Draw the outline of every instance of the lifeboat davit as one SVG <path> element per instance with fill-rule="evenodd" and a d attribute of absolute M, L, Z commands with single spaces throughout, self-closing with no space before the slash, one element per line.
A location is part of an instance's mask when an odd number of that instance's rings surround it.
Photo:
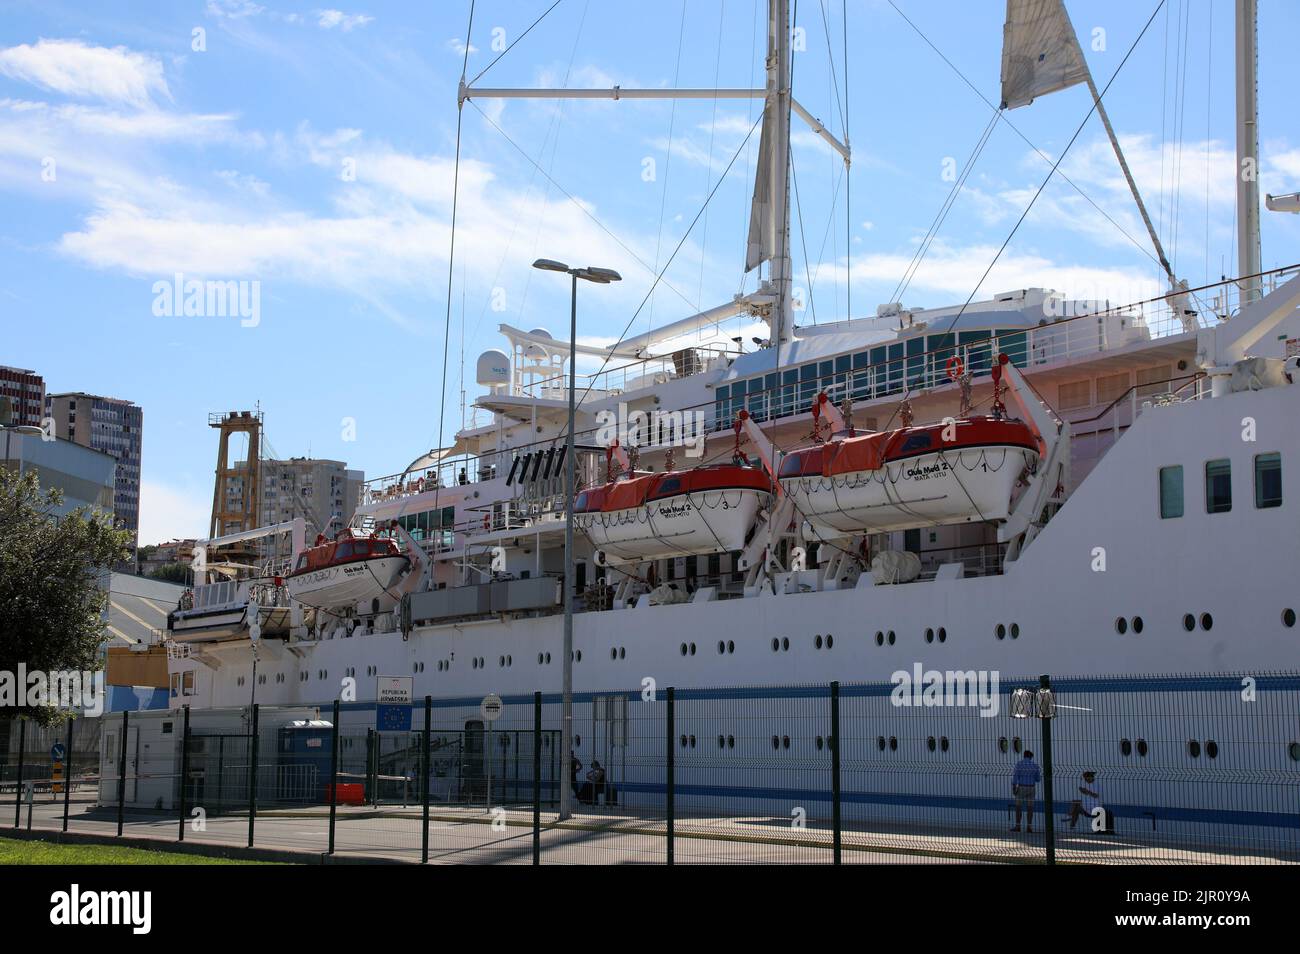
<path fill-rule="evenodd" d="M 741 464 L 727 464 L 682 471 L 637 474 L 579 492 L 574 505 L 574 523 L 609 560 L 629 562 L 742 550 L 760 509 L 768 505 L 774 492 L 770 477 L 762 469 Z"/>
<path fill-rule="evenodd" d="M 794 452 L 783 459 L 778 475 L 783 488 L 815 535 L 824 539 L 937 525 L 1005 520 L 1009 514 L 1015 489 L 1023 474 L 1036 468 L 1040 454 L 1039 440 L 1029 426 L 1019 421 L 988 417 L 972 418 L 848 437 Z"/>
<path fill-rule="evenodd" d="M 323 541 L 302 551 L 292 573 L 285 578 L 284 582 L 291 598 L 306 606 L 318 608 L 343 607 L 361 603 L 368 609 L 371 601 L 377 599 L 391 607 L 396 598 L 390 592 L 409 565 L 409 559 L 401 553 L 395 541 L 381 537 L 356 535 L 344 529 L 334 541 Z"/>

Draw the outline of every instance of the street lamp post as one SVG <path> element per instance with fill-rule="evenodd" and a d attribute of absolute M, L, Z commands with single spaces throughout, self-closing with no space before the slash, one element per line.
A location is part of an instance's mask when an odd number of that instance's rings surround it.
<path fill-rule="evenodd" d="M 566 469 L 565 543 L 564 554 L 564 620 L 562 662 L 562 728 L 561 751 L 563 757 L 558 816 L 561 821 L 571 816 L 572 787 L 563 780 L 563 775 L 569 774 L 573 756 L 572 696 L 574 575 L 573 556 L 573 505 L 576 489 L 575 418 L 576 312 L 577 282 L 580 278 L 600 285 L 622 280 L 619 273 L 611 269 L 594 267 L 574 268 L 553 260 L 539 259 L 532 264 L 537 269 L 566 273 L 571 276 L 571 313 L 569 345 L 568 412 L 565 449 Z"/>

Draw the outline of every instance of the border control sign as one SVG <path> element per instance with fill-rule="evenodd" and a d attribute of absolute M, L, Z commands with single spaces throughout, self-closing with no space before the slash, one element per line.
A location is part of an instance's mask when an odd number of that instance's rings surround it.
<path fill-rule="evenodd" d="M 376 731 L 411 731 L 412 721 L 412 704 L 413 677 L 407 676 L 398 677 L 380 676 L 377 680 L 376 709 Z"/>

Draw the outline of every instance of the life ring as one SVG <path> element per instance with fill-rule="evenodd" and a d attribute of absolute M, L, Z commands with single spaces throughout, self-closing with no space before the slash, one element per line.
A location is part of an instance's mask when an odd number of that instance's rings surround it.
<path fill-rule="evenodd" d="M 951 381 L 956 381 L 961 377 L 964 371 L 964 366 L 962 361 L 959 356 L 953 355 L 948 360 L 946 367 L 946 372 Z"/>

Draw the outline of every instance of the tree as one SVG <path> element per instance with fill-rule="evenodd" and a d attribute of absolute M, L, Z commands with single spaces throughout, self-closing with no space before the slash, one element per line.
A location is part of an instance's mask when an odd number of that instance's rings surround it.
<path fill-rule="evenodd" d="M 19 475 L 14 471 L 0 467 L 0 672 L 16 674 L 20 663 L 30 672 L 94 671 L 100 669 L 99 648 L 104 635 L 103 613 L 108 600 L 106 579 L 111 566 L 129 556 L 130 532 L 112 528 L 111 519 L 83 507 L 57 519 L 53 511 L 62 504 L 62 492 L 55 488 L 41 490 L 35 471 Z M 26 686 L 19 685 L 18 711 L 42 722 L 58 721 L 57 710 L 51 707 L 27 708 Z"/>
<path fill-rule="evenodd" d="M 178 584 L 187 585 L 191 582 L 191 567 L 184 563 L 175 562 L 163 564 L 147 575 L 149 578 Z"/>

